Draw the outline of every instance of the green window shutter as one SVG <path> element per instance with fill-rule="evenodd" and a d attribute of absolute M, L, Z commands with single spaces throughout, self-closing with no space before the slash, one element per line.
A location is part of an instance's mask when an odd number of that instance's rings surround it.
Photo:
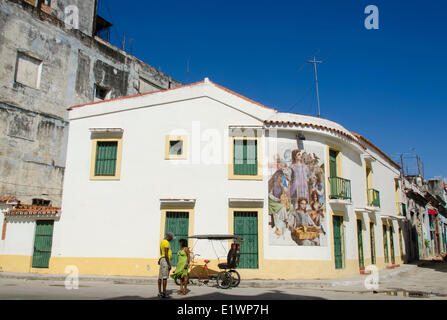
<path fill-rule="evenodd" d="M 115 175 L 117 155 L 117 149 L 118 141 L 98 141 L 97 144 L 96 158 L 95 169 L 95 176 L 111 176 Z"/>
<path fill-rule="evenodd" d="M 395 264 L 395 259 L 394 242 L 394 238 L 393 236 L 394 232 L 393 227 L 390 227 L 390 239 L 391 255 L 391 263 L 394 264 Z"/>
<path fill-rule="evenodd" d="M 32 264 L 32 268 L 48 268 L 51 255 L 53 228 L 54 220 L 36 220 L 36 227 L 34 243 L 34 248 Z"/>
<path fill-rule="evenodd" d="M 387 229 L 386 225 L 383 225 L 383 239 L 384 247 L 385 263 L 388 263 L 389 261 L 388 243 Z"/>
<path fill-rule="evenodd" d="M 375 236 L 374 227 L 374 223 L 370 223 L 370 237 L 371 255 L 371 263 L 374 264 L 376 263 L 375 254 Z"/>
<path fill-rule="evenodd" d="M 361 220 L 357 220 L 357 226 L 358 244 L 359 263 L 360 268 L 361 267 L 364 267 L 364 262 L 363 243 L 362 226 L 362 222 Z"/>
<path fill-rule="evenodd" d="M 239 263 L 238 268 L 254 269 L 258 269 L 258 227 L 257 212 L 234 212 L 234 234 L 240 236 L 243 240 L 241 247 Z"/>
<path fill-rule="evenodd" d="M 235 139 L 233 149 L 234 147 L 233 160 L 233 174 L 238 175 L 257 175 L 258 162 L 257 155 L 257 140 Z"/>
<path fill-rule="evenodd" d="M 329 150 L 329 159 L 330 173 L 330 177 L 337 177 L 337 151 L 331 150 Z"/>
<path fill-rule="evenodd" d="M 166 215 L 165 229 L 165 233 L 172 232 L 177 238 L 173 240 L 170 243 L 172 253 L 171 264 L 174 268 L 177 264 L 178 259 L 177 254 L 180 248 L 179 241 L 181 239 L 187 239 L 188 235 L 189 225 L 189 212 L 167 212 Z"/>
<path fill-rule="evenodd" d="M 339 269 L 343 268 L 343 261 L 342 240 L 342 217 L 340 216 L 333 216 L 333 226 L 334 246 L 335 268 Z"/>

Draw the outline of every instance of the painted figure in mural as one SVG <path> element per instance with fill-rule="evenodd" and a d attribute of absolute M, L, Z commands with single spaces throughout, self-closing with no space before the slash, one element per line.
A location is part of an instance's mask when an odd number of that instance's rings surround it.
<path fill-rule="evenodd" d="M 301 150 L 296 149 L 292 151 L 292 162 L 290 166 L 292 170 L 292 179 L 290 187 L 290 195 L 292 202 L 295 205 L 298 198 L 302 198 L 309 199 L 308 176 L 308 169 L 305 163 L 303 161 L 301 153 L 300 155 Z"/>
<path fill-rule="evenodd" d="M 311 218 L 310 213 L 307 209 L 308 201 L 306 198 L 300 198 L 298 203 L 299 205 L 297 210 L 296 211 L 300 218 L 300 225 L 302 226 L 319 228 L 315 223 L 313 219 Z M 319 237 L 317 236 L 316 238 L 312 239 L 294 239 L 298 245 L 303 246 L 319 246 L 320 244 Z"/>
<path fill-rule="evenodd" d="M 288 194 L 284 185 L 285 182 L 283 170 L 277 170 L 270 179 L 268 183 L 269 185 L 269 214 L 271 218 L 270 225 L 275 229 L 275 233 L 278 237 L 281 236 L 284 238 L 284 234 L 286 230 L 286 220 L 288 215 L 287 212 L 290 207 L 290 203 Z"/>
<path fill-rule="evenodd" d="M 310 160 L 309 162 L 310 174 L 312 176 L 317 175 L 322 173 L 321 170 L 320 166 L 318 165 L 319 161 L 319 158 L 314 152 L 313 155 Z"/>
<path fill-rule="evenodd" d="M 313 175 L 311 179 L 312 180 L 311 193 L 311 201 L 313 201 L 312 193 L 315 192 L 317 193 L 319 203 L 320 203 L 322 207 L 324 204 L 324 190 L 318 175 Z"/>
<path fill-rule="evenodd" d="M 287 165 L 283 160 L 282 162 L 279 154 L 276 154 L 273 158 L 273 162 L 269 163 L 269 167 L 276 170 L 285 168 Z"/>
<path fill-rule="evenodd" d="M 307 204 L 307 199 L 305 198 L 300 198 L 301 201 L 298 202 L 298 206 L 296 210 L 292 209 L 289 213 L 287 224 L 288 229 L 293 233 L 294 232 L 296 228 L 300 227 L 302 225 L 301 221 L 300 208 L 300 203 L 304 206 L 304 210 L 306 210 Z"/>
<path fill-rule="evenodd" d="M 311 200 L 309 214 L 312 220 L 316 226 L 320 226 L 321 224 L 321 217 L 324 218 L 323 210 L 322 208 L 322 204 L 320 201 L 318 192 L 314 189 L 311 193 Z"/>

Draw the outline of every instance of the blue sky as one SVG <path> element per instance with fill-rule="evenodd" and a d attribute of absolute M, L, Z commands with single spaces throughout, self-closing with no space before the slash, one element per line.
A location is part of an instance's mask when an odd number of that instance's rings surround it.
<path fill-rule="evenodd" d="M 446 127 L 447 105 L 447 26 L 446 22 L 447 2 L 441 0 L 387 1 L 281 1 L 244 0 L 208 1 L 129 1 L 99 0 L 99 14 L 114 24 L 110 41 L 117 46 L 126 32 L 127 44 L 133 38 L 133 55 L 184 83 L 200 81 L 206 76 L 215 82 L 263 104 L 282 111 L 316 115 L 317 111 L 314 90 L 314 73 L 311 64 L 299 69 L 313 53 L 319 50 L 318 58 L 324 59 L 318 70 L 322 117 L 338 122 L 350 130 L 365 136 L 395 160 L 400 153 L 413 153 L 412 148 L 421 157 L 425 168 L 425 178 L 447 175 L 447 132 Z M 372 4 L 379 8 L 379 30 L 368 30 L 364 27 L 365 7 Z M 187 77 L 186 68 L 188 59 L 190 72 Z"/>

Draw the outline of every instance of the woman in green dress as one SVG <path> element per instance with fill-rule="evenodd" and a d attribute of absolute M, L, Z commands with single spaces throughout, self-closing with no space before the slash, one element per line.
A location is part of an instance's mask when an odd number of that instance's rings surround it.
<path fill-rule="evenodd" d="M 188 246 L 187 239 L 180 239 L 179 242 L 181 248 L 178 252 L 178 261 L 177 266 L 175 272 L 171 274 L 171 278 L 180 280 L 180 291 L 177 293 L 180 295 L 187 295 L 188 272 L 188 268 L 190 260 L 190 252 Z"/>

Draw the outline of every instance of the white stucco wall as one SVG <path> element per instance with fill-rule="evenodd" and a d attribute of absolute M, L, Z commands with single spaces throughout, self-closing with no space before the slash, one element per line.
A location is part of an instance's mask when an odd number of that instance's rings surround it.
<path fill-rule="evenodd" d="M 33 253 L 34 236 L 35 232 L 35 227 L 36 223 L 32 220 L 19 217 L 9 217 L 7 220 L 7 228 L 6 233 L 5 240 L 0 240 L 0 254 L 5 255 L 16 255 L 31 256 Z M 2 227 L 3 225 L 3 218 L 2 220 Z"/>
<path fill-rule="evenodd" d="M 325 228 L 328 233 L 327 245 L 322 247 L 274 246 L 268 243 L 268 184 L 267 167 L 269 138 L 264 140 L 263 181 L 228 180 L 228 126 L 259 126 L 274 112 L 207 86 L 204 94 L 197 87 L 192 87 L 183 93 L 175 90 L 149 98 L 140 97 L 91 105 L 71 111 L 71 117 L 61 220 L 55 224 L 52 256 L 60 257 L 123 257 L 155 258 L 159 256 L 160 216 L 160 198 L 196 199 L 194 210 L 194 234 L 228 233 L 228 198 L 263 199 L 264 259 L 332 260 L 331 236 L 331 219 L 327 218 Z M 365 259 L 370 256 L 368 215 L 365 210 L 366 204 L 366 177 L 362 153 L 368 153 L 378 160 L 372 162 L 373 174 L 373 188 L 380 191 L 381 207 L 376 213 L 376 257 L 383 257 L 382 231 L 380 214 L 395 214 L 394 177 L 398 177 L 398 170 L 389 165 L 381 155 L 369 149 L 365 151 L 360 146 L 337 134 L 310 128 L 298 129 L 306 135 L 304 146 L 322 147 L 325 153 L 327 144 L 336 145 L 341 149 L 343 178 L 351 180 L 352 202 L 346 205 L 328 205 L 332 210 L 345 212 L 345 260 L 358 259 L 357 241 L 356 209 L 360 208 L 366 223 L 363 240 Z M 90 128 L 123 128 L 121 176 L 119 181 L 90 181 L 91 150 L 92 145 Z M 188 160 L 165 160 L 165 136 L 173 133 L 188 135 Z M 197 146 L 197 141 L 201 140 L 201 150 L 206 149 L 208 139 L 213 132 L 219 136 L 221 149 L 220 164 L 196 163 L 196 154 L 192 152 Z M 281 133 L 278 141 L 295 141 L 296 130 Z M 201 246 L 203 258 L 215 258 L 215 254 L 209 246 Z M 398 256 L 398 238 L 395 234 L 395 251 Z M 148 100 L 152 106 L 144 106 Z M 326 178 L 329 171 L 326 165 Z M 205 93 L 214 97 L 209 99 Z"/>
<path fill-rule="evenodd" d="M 265 193 L 264 181 L 229 181 L 227 164 L 211 165 L 192 164 L 191 158 L 193 122 L 200 121 L 201 135 L 208 129 L 217 129 L 221 135 L 222 145 L 226 151 L 228 144 L 228 132 L 225 137 L 229 125 L 260 125 L 260 121 L 208 98 L 200 98 L 192 100 L 112 114 L 72 121 L 70 129 L 61 222 L 55 225 L 53 256 L 112 257 L 157 257 L 159 249 L 160 217 L 160 199 L 169 198 L 178 198 L 196 199 L 194 232 L 198 234 L 211 233 L 224 233 L 228 228 L 228 198 L 233 197 L 257 198 Z M 120 181 L 89 181 L 91 142 L 89 128 L 123 128 L 123 153 L 121 171 Z M 184 129 L 189 137 L 188 160 L 164 160 L 165 136 L 177 129 Z M 227 155 L 222 153 L 222 160 L 227 159 Z"/>

